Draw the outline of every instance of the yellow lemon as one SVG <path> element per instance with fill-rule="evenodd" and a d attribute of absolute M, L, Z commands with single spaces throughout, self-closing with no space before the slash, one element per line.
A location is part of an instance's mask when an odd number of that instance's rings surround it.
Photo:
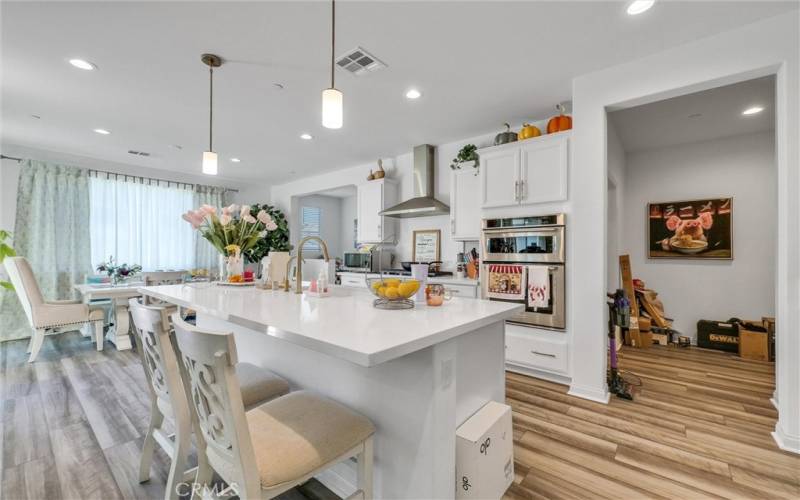
<path fill-rule="evenodd" d="M 388 289 L 387 287 L 381 286 L 377 289 L 377 293 L 379 297 L 386 297 L 386 293 Z"/>
<path fill-rule="evenodd" d="M 383 283 L 380 281 L 376 281 L 371 284 L 371 288 L 376 291 L 382 286 L 383 286 Z"/>
<path fill-rule="evenodd" d="M 411 296 L 418 291 L 420 285 L 418 281 L 414 280 L 412 280 L 401 283 L 398 288 L 399 293 L 403 298 L 407 298 Z"/>
<path fill-rule="evenodd" d="M 401 280 L 396 278 L 391 278 L 383 280 L 385 285 L 388 287 L 393 287 L 395 288 L 399 286 L 401 282 Z"/>
<path fill-rule="evenodd" d="M 388 299 L 396 299 L 400 298 L 400 294 L 397 287 L 389 287 L 385 289 L 385 297 Z"/>

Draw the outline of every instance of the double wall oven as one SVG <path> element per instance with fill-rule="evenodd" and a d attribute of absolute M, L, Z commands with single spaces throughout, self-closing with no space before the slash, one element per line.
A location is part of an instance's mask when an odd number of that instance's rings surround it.
<path fill-rule="evenodd" d="M 566 327 L 565 304 L 565 214 L 556 215 L 486 219 L 482 222 L 481 246 L 482 250 L 481 279 L 482 297 L 491 300 L 498 300 L 525 304 L 525 310 L 509 321 L 517 324 L 562 330 Z"/>

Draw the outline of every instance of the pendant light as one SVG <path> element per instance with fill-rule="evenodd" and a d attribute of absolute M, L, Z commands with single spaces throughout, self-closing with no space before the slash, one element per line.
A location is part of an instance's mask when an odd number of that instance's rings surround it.
<path fill-rule="evenodd" d="M 202 163 L 202 173 L 209 175 L 217 175 L 218 171 L 218 161 L 217 154 L 213 149 L 213 71 L 215 67 L 220 67 L 222 63 L 222 59 L 218 56 L 213 54 L 202 54 L 201 61 L 209 67 L 209 145 L 208 150 L 203 152 Z"/>
<path fill-rule="evenodd" d="M 322 125 L 327 128 L 334 129 L 338 129 L 342 127 L 343 121 L 343 94 L 335 88 L 334 81 L 334 72 L 335 66 L 334 62 L 335 42 L 335 0 L 331 0 L 332 13 L 331 18 L 332 23 L 331 36 L 331 62 L 330 75 L 331 83 L 330 87 L 322 91 Z"/>

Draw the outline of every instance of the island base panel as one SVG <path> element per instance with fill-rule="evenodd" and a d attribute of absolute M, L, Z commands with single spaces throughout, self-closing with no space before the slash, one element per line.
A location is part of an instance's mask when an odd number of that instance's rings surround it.
<path fill-rule="evenodd" d="M 490 400 L 504 402 L 504 326 L 500 321 L 408 355 L 368 368 L 326 355 L 271 336 L 265 332 L 250 329 L 200 313 L 197 326 L 220 331 L 234 331 L 239 359 L 273 370 L 286 378 L 294 389 L 309 389 L 330 397 L 367 416 L 376 426 L 374 457 L 375 498 L 455 498 L 455 433 L 457 427 Z M 356 464 L 343 463 L 320 475 L 318 479 L 340 496 L 350 495 L 356 488 Z"/>

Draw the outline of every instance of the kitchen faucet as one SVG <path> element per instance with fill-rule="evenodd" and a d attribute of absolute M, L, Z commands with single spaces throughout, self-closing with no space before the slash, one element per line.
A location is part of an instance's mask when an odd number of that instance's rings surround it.
<path fill-rule="evenodd" d="M 285 286 L 285 291 L 289 291 L 290 287 L 289 282 L 289 273 L 292 260 L 296 258 L 297 260 L 296 273 L 296 281 L 295 294 L 302 294 L 302 264 L 304 261 L 302 256 L 303 252 L 303 247 L 306 242 L 311 240 L 315 240 L 319 242 L 323 253 L 323 258 L 327 264 L 330 260 L 327 247 L 327 245 L 324 240 L 316 236 L 307 236 L 298 243 L 298 251 L 296 257 L 291 257 L 287 263 L 286 279 L 284 284 Z"/>

